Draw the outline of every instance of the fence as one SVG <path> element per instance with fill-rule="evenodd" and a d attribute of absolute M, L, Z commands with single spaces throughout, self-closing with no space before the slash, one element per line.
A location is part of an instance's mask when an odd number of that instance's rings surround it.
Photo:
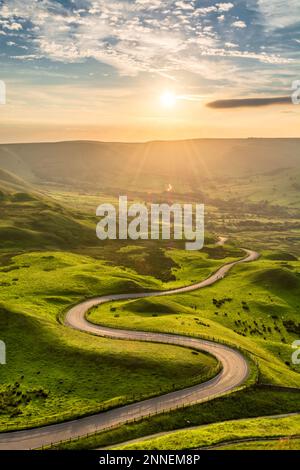
<path fill-rule="evenodd" d="M 210 401 L 218 397 L 230 394 L 243 389 L 252 384 L 257 383 L 259 378 L 258 363 L 250 352 L 238 347 L 218 338 L 203 335 L 193 338 L 206 341 L 213 341 L 240 351 L 247 356 L 250 363 L 250 375 L 245 383 L 231 390 L 211 395 L 203 398 L 197 399 L 197 390 L 192 390 L 195 386 L 191 386 L 186 389 L 186 394 L 176 397 L 175 401 L 170 396 L 170 402 L 166 401 L 163 407 L 158 400 L 154 407 L 152 402 L 152 408 L 149 413 L 145 411 L 143 400 L 150 401 L 156 399 L 143 396 L 137 396 L 132 398 L 132 402 L 137 402 L 132 404 L 125 403 L 124 399 L 112 399 L 109 406 L 103 404 L 98 407 L 87 409 L 82 413 L 74 413 L 70 412 L 58 415 L 49 416 L 46 423 L 44 418 L 42 419 L 28 422 L 27 428 L 22 423 L 18 425 L 7 425 L 6 431 L 15 431 L 23 429 L 35 428 L 57 423 L 86 418 L 86 426 L 90 428 L 89 418 L 92 419 L 92 415 L 105 412 L 121 406 L 117 422 L 111 424 L 103 422 L 94 425 L 94 430 L 86 433 L 81 432 L 77 435 L 48 444 L 44 447 L 50 448 L 66 442 L 74 441 L 75 442 L 84 437 L 88 437 L 98 432 L 108 431 L 116 428 L 122 425 L 132 423 L 150 417 L 178 409 L 183 409 L 190 406 Z M 191 336 L 179 334 L 174 331 L 167 331 L 163 333 L 165 334 L 190 337 Z M 167 344 L 175 344 L 173 339 L 165 337 L 163 342 Z M 216 375 L 220 368 L 220 363 L 215 369 Z M 206 383 L 213 382 L 217 375 Z M 149 337 L 149 341 L 154 342 L 153 338 Z M 189 401 L 187 403 L 187 397 L 189 397 Z M 147 331 L 150 334 L 154 332 Z M 253 362 L 256 367 L 253 367 Z"/>

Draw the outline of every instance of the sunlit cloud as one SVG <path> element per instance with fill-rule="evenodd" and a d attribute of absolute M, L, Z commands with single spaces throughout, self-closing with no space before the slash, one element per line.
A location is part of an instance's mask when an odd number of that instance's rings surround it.
<path fill-rule="evenodd" d="M 242 29 L 247 27 L 246 23 L 244 21 L 238 20 L 234 22 L 233 21 L 232 26 L 236 28 L 240 28 Z"/>
<path fill-rule="evenodd" d="M 226 2 L 228 3 L 219 3 L 216 5 L 219 11 L 222 12 L 226 12 L 230 10 L 234 7 L 234 4 L 230 2 Z"/>

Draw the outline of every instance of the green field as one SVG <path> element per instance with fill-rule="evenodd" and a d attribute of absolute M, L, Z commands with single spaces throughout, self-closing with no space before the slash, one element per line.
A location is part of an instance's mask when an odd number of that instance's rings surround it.
<path fill-rule="evenodd" d="M 206 380 L 217 373 L 218 365 L 215 359 L 205 354 L 199 354 L 180 347 L 139 343 L 92 337 L 69 329 L 58 322 L 58 317 L 67 307 L 83 298 L 103 293 L 136 290 L 143 285 L 147 288 L 155 286 L 155 281 L 145 281 L 138 276 L 83 256 L 64 253 L 42 252 L 21 255 L 11 258 L 10 264 L 0 267 L 1 299 L 0 317 L 1 337 L 7 345 L 7 365 L 1 368 L 1 382 L 6 385 L 0 388 L 1 407 L 0 426 L 32 425 L 37 421 L 44 423 L 82 415 L 169 391 Z"/>
<path fill-rule="evenodd" d="M 141 449 L 145 450 L 150 449 L 160 450 L 193 449 L 216 445 L 223 442 L 227 442 L 231 440 L 261 437 L 284 437 L 300 433 L 300 415 L 281 418 L 260 418 L 232 421 L 221 423 L 212 424 L 207 426 L 203 426 L 197 429 L 178 431 L 158 437 L 143 441 L 116 447 L 115 449 L 129 450 L 133 449 L 136 450 Z"/>
<path fill-rule="evenodd" d="M 263 256 L 259 260 L 248 265 L 236 266 L 228 276 L 220 282 L 208 288 L 190 293 L 161 298 L 155 298 L 116 302 L 95 307 L 88 316 L 89 320 L 107 326 L 156 331 L 178 332 L 189 335 L 209 337 L 235 344 L 251 353 L 259 364 L 260 372 L 260 382 L 289 386 L 300 386 L 300 378 L 297 367 L 291 363 L 291 344 L 298 336 L 298 331 L 300 278 L 298 272 L 300 265 L 298 261 L 272 261 Z"/>
<path fill-rule="evenodd" d="M 162 432 L 167 432 L 172 430 L 186 428 L 191 426 L 202 425 L 231 420 L 237 420 L 241 418 L 250 418 L 258 416 L 269 416 L 273 414 L 291 413 L 299 411 L 299 407 L 300 391 L 286 389 L 268 388 L 260 386 L 253 386 L 248 388 L 208 402 L 187 407 L 147 418 L 137 423 L 130 423 L 121 426 L 117 429 L 98 433 L 94 435 L 76 440 L 72 442 L 63 443 L 53 447 L 60 449 L 91 449 L 107 447 L 127 441 L 133 440 Z"/>
<path fill-rule="evenodd" d="M 0 147 L 0 240 L 0 337 L 7 345 L 7 364 L 0 367 L 0 430 L 24 428 L 66 420 L 136 401 L 207 380 L 218 372 L 219 364 L 210 356 L 174 346 L 106 339 L 85 334 L 66 327 L 63 323 L 65 313 L 73 305 L 87 298 L 107 294 L 164 290 L 192 284 L 206 278 L 224 264 L 244 257 L 243 247 L 256 250 L 262 255 L 256 262 L 235 266 L 225 278 L 210 287 L 189 293 L 107 303 L 88 311 L 88 320 L 99 324 L 119 328 L 176 333 L 223 342 L 237 348 L 252 359 L 252 374 L 257 377 L 257 384 L 224 397 L 205 403 L 142 420 L 116 429 L 60 446 L 60 448 L 92 448 L 112 445 L 163 431 L 167 432 L 189 426 L 206 425 L 205 429 L 151 439 L 146 448 L 180 448 L 215 444 L 241 438 L 286 436 L 299 432 L 299 418 L 255 421 L 254 417 L 299 411 L 300 367 L 291 361 L 293 341 L 300 338 L 300 255 L 299 166 L 294 152 L 299 146 L 299 141 L 264 142 L 248 140 L 215 144 L 211 142 L 189 143 L 187 147 L 199 148 L 210 153 L 206 174 L 200 174 L 205 165 L 202 156 L 193 175 L 184 166 L 177 151 L 174 163 L 182 173 L 169 173 L 170 165 L 162 161 L 159 173 L 160 157 L 147 161 L 147 171 L 129 182 L 129 171 L 123 175 L 116 170 L 122 155 L 133 165 L 137 162 L 129 147 L 90 144 L 84 147 L 90 165 L 83 173 L 81 153 L 74 144 L 56 144 L 57 155 L 53 156 L 51 147 L 22 146 L 15 147 L 10 160 L 6 158 L 7 148 Z M 150 202 L 205 202 L 206 214 L 205 246 L 199 253 L 184 250 L 184 241 L 99 241 L 94 234 L 97 221 L 94 210 L 101 202 L 116 202 L 121 190 L 126 192 L 130 201 Z M 233 448 L 299 448 L 299 440 L 233 443 Z M 227 163 L 222 160 L 223 150 L 236 169 L 232 175 L 226 174 Z M 224 246 L 215 245 L 220 234 L 229 239 Z M 262 158 L 267 147 L 272 157 L 265 163 Z M 74 166 L 69 160 L 68 148 L 74 149 Z M 175 186 L 171 194 L 164 191 L 168 182 Z M 96 163 L 99 147 L 104 152 Z M 286 160 L 286 168 L 281 168 L 283 154 Z M 255 160 L 248 159 L 255 148 Z M 239 418 L 248 418 L 245 422 L 233 422 Z"/>

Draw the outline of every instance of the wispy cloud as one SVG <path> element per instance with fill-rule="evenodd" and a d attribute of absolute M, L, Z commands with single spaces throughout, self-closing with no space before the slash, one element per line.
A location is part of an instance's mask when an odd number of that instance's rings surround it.
<path fill-rule="evenodd" d="M 190 72 L 194 63 L 202 57 L 226 57 L 230 59 L 252 59 L 263 64 L 288 63 L 296 57 L 287 57 L 283 44 L 274 47 L 273 42 L 268 48 L 268 40 L 264 37 L 261 24 L 276 24 L 269 2 L 258 0 L 256 15 L 262 15 L 261 21 L 257 17 L 251 22 L 253 12 L 245 7 L 241 10 L 241 2 L 222 2 L 208 1 L 205 7 L 199 1 L 143 0 L 81 0 L 63 1 L 47 0 L 40 2 L 33 0 L 0 0 L 0 26 L 3 36 L 7 32 L 13 32 L 28 49 L 28 59 L 35 57 L 44 57 L 53 61 L 78 62 L 88 59 L 94 59 L 113 67 L 123 75 L 133 76 L 143 72 L 163 74 L 173 76 L 182 60 L 190 63 Z M 275 0 L 275 10 L 282 14 L 279 3 Z M 251 29 L 252 33 L 244 33 L 246 29 Z M 26 60 L 26 55 L 22 55 L 22 60 Z M 290 4 L 295 5 L 294 0 Z"/>
<path fill-rule="evenodd" d="M 258 7 L 267 28 L 269 30 L 279 29 L 299 23 L 300 19 L 300 15 L 299 0 L 287 0 L 289 1 L 275 0 L 270 1 L 268 0 L 258 0 Z"/>
<path fill-rule="evenodd" d="M 226 12 L 230 10 L 234 7 L 234 4 L 230 2 L 226 2 L 228 3 L 219 3 L 216 5 L 219 11 L 222 12 Z"/>
<path fill-rule="evenodd" d="M 14 63 L 18 70 L 28 62 L 32 71 L 35 65 L 53 64 L 64 74 L 68 69 L 72 75 L 75 64 L 95 63 L 121 81 L 129 79 L 133 82 L 146 75 L 148 79 L 157 76 L 159 80 L 179 82 L 179 94 L 187 100 L 202 101 L 203 96 L 219 96 L 220 88 L 225 86 L 231 93 L 234 86 L 236 96 L 251 96 L 262 93 L 283 95 L 293 79 L 300 77 L 300 57 L 299 50 L 300 34 L 296 24 L 300 19 L 299 0 L 288 0 L 284 3 L 280 0 L 223 1 L 209 0 L 202 2 L 198 0 L 31 0 L 0 0 L 0 50 L 2 58 Z M 197 82 L 197 92 L 189 95 L 189 89 L 182 87 L 182 79 L 192 83 Z M 251 106 L 249 101 L 231 100 L 231 107 Z M 81 75 L 81 83 L 86 83 L 85 66 L 75 72 Z M 260 102 L 257 106 L 271 104 Z M 221 104 L 210 107 L 219 108 Z M 47 74 L 42 79 L 47 81 Z"/>

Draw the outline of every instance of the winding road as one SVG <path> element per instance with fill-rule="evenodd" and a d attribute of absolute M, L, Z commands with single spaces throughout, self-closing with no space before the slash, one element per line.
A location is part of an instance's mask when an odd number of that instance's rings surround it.
<path fill-rule="evenodd" d="M 193 448 L 193 450 L 211 450 L 228 445 L 237 444 L 245 442 L 251 442 L 275 440 L 286 439 L 286 436 L 259 436 L 240 438 L 236 438 L 225 440 L 219 443 L 206 446 Z M 183 430 L 183 429 L 174 429 L 160 432 L 125 441 L 121 443 L 110 446 L 96 449 L 99 450 L 116 450 L 120 447 L 124 447 L 130 445 L 144 442 L 164 436 L 168 436 L 175 435 Z M 300 415 L 300 412 L 292 412 L 288 413 L 273 415 L 266 415 L 262 418 L 268 419 L 277 420 L 283 418 L 291 417 Z M 209 423 L 211 424 L 197 425 L 188 427 L 184 427 L 184 431 L 188 431 L 201 430 L 201 428 L 206 428 L 215 423 Z M 232 420 L 232 423 L 237 424 L 235 423 L 246 421 L 247 418 L 241 418 Z M 300 434 L 296 434 L 292 436 L 288 436 L 289 439 L 300 439 Z M 260 417 L 248 418 L 248 419 L 252 421 L 261 419 L 263 416 L 258 416 Z M 228 424 L 231 420 L 227 420 Z"/>
<path fill-rule="evenodd" d="M 65 320 L 66 326 L 91 334 L 110 338 L 152 342 L 176 345 L 210 353 L 222 363 L 222 370 L 217 376 L 207 382 L 135 403 L 71 421 L 28 430 L 0 433 L 0 450 L 25 450 L 38 448 L 62 441 L 75 438 L 123 424 L 126 422 L 180 407 L 209 400 L 236 388 L 245 381 L 249 373 L 248 363 L 242 354 L 227 346 L 218 343 L 185 336 L 162 333 L 154 333 L 108 328 L 88 322 L 85 315 L 90 308 L 110 301 L 169 295 L 190 292 L 210 285 L 222 279 L 234 265 L 256 260 L 260 255 L 254 251 L 244 250 L 247 254 L 244 258 L 224 265 L 208 278 L 201 282 L 189 286 L 163 291 L 141 293 L 119 294 L 108 295 L 87 300 L 75 306 L 68 311 Z"/>

